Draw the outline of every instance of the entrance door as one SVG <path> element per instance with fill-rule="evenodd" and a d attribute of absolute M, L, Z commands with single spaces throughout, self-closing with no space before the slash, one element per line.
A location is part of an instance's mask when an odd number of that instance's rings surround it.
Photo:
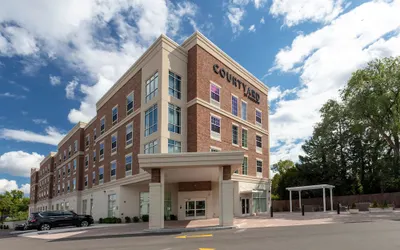
<path fill-rule="evenodd" d="M 185 209 L 185 218 L 188 219 L 192 220 L 193 219 L 202 219 L 206 218 L 206 200 L 204 199 L 196 199 L 194 200 L 186 200 Z"/>
<path fill-rule="evenodd" d="M 245 215 L 249 214 L 250 205 L 249 200 L 251 199 L 247 198 L 242 198 L 241 203 L 242 201 L 242 214 Z"/>

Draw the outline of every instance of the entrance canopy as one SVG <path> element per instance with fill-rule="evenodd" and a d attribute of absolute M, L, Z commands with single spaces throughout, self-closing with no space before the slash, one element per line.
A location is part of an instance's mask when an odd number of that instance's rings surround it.
<path fill-rule="evenodd" d="M 291 187 L 285 188 L 289 191 L 290 207 L 290 212 L 292 212 L 292 191 L 298 191 L 299 193 L 299 208 L 301 209 L 302 204 L 301 203 L 301 191 L 305 190 L 309 190 L 322 189 L 323 191 L 323 204 L 324 212 L 326 212 L 326 203 L 325 190 L 326 188 L 330 189 L 330 201 L 331 211 L 333 211 L 333 197 L 332 190 L 335 186 L 327 184 L 320 184 L 318 185 L 301 186 L 295 187 Z"/>

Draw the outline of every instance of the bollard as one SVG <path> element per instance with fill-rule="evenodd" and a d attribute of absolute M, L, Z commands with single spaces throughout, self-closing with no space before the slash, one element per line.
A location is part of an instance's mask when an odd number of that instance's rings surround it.
<path fill-rule="evenodd" d="M 302 212 L 302 216 L 304 216 L 305 211 L 305 207 L 303 203 L 301 208 Z"/>
<path fill-rule="evenodd" d="M 271 219 L 273 216 L 273 202 L 271 199 L 270 213 Z"/>
<path fill-rule="evenodd" d="M 337 214 L 340 214 L 340 204 L 341 203 L 337 202 Z"/>

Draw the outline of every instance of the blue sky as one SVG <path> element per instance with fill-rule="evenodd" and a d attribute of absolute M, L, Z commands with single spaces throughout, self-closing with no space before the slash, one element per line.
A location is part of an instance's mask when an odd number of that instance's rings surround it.
<path fill-rule="evenodd" d="M 38 0 L 34 3 L 29 0 L 10 1 L 0 0 L 0 105 L 0 193 L 17 187 L 29 193 L 29 173 L 31 167 L 37 167 L 42 159 L 51 151 L 55 151 L 57 143 L 78 121 L 89 121 L 95 114 L 95 103 L 162 32 L 180 43 L 197 28 L 228 54 L 266 84 L 270 89 L 269 96 L 270 102 L 271 164 L 282 158 L 296 160 L 301 152 L 301 144 L 311 135 L 313 126 L 319 119 L 319 107 L 329 99 L 338 97 L 338 90 L 344 86 L 352 71 L 364 66 L 367 62 L 376 58 L 400 55 L 400 1 L 296 0 L 240 0 L 206 1 L 124 0 L 112 1 L 80 0 L 62 1 Z"/>

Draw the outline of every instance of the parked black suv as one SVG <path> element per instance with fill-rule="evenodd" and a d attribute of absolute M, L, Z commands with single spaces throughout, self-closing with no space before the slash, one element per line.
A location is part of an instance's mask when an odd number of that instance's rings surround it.
<path fill-rule="evenodd" d="M 40 231 L 45 230 L 49 230 L 54 227 L 73 226 L 86 227 L 94 223 L 92 216 L 88 215 L 78 215 L 72 211 L 44 211 L 42 212 L 32 213 L 28 220 L 28 229 L 36 229 Z"/>

